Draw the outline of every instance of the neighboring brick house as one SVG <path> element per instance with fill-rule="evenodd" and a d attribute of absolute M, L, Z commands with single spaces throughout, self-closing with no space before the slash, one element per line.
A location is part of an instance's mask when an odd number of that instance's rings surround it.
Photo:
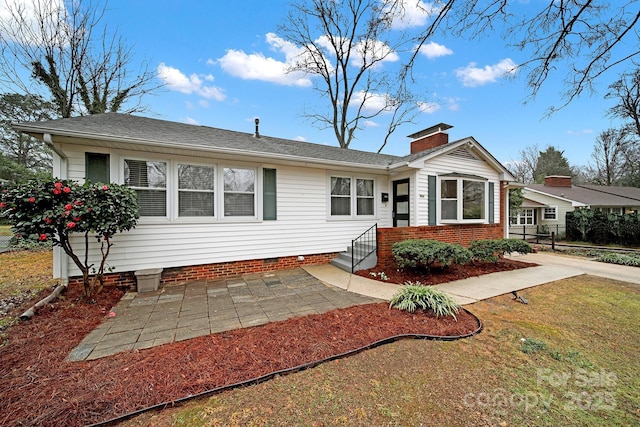
<path fill-rule="evenodd" d="M 452 126 L 441 124 L 411 135 L 411 153 L 403 157 L 339 148 L 260 135 L 257 120 L 255 133 L 245 133 L 115 113 L 109 113 L 44 122 L 15 124 L 15 128 L 44 141 L 53 149 L 53 176 L 66 179 L 116 182 L 131 186 L 137 193 L 141 208 L 141 218 L 136 229 L 116 236 L 108 264 L 116 271 L 109 278 L 125 283 L 132 281 L 134 270 L 163 267 L 162 282 L 216 277 L 327 262 L 351 245 L 353 239 L 376 224 L 381 259 L 387 258 L 393 241 L 411 237 L 436 238 L 465 244 L 474 239 L 505 236 L 507 232 L 506 209 L 508 205 L 506 186 L 515 178 L 472 136 L 449 143 L 447 130 Z M 78 271 L 60 251 L 54 251 L 55 276 L 66 280 L 78 276 Z M 97 259 L 99 247 L 91 245 L 89 259 Z"/>

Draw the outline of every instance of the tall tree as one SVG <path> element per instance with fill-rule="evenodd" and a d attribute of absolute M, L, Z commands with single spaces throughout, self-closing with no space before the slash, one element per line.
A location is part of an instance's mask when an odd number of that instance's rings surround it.
<path fill-rule="evenodd" d="M 300 52 L 289 71 L 299 71 L 318 78 L 313 80 L 319 97 L 328 97 L 329 106 L 328 110 L 311 112 L 305 115 L 319 128 L 332 128 L 341 148 L 348 148 L 358 131 L 369 121 L 384 116 L 388 118 L 387 133 L 380 151 L 386 143 L 388 136 L 396 130 L 399 124 L 412 121 L 420 107 L 411 91 L 399 82 L 398 76 L 385 70 L 385 63 L 398 61 L 397 49 L 408 41 L 391 32 L 391 26 L 399 3 L 395 1 L 353 0 L 338 1 L 330 0 L 297 0 L 293 4 L 284 24 L 279 26 L 279 31 L 286 40 L 299 48 Z"/>
<path fill-rule="evenodd" d="M 444 0 L 436 3 L 417 2 L 432 16 L 430 22 L 416 39 L 420 47 L 437 34 L 444 33 L 467 37 L 476 37 L 486 34 L 494 35 L 498 23 L 506 28 L 503 38 L 519 49 L 533 52 L 533 56 L 520 65 L 529 68 L 528 81 L 532 96 L 536 95 L 550 75 L 561 70 L 566 70 L 564 78 L 566 90 L 562 95 L 564 102 L 560 108 L 568 104 L 585 90 L 592 90 L 594 83 L 606 71 L 624 63 L 629 64 L 640 55 L 637 26 L 640 20 L 640 9 L 636 0 L 622 0 L 615 3 L 615 7 L 609 0 L 570 0 L 523 3 L 510 0 Z M 414 64 L 410 61 L 407 70 Z M 550 107 L 550 112 L 554 111 L 556 107 Z"/>
<path fill-rule="evenodd" d="M 55 106 L 38 95 L 2 94 L 0 98 L 0 132 L 1 140 L 0 151 L 17 164 L 26 168 L 38 171 L 51 171 L 51 152 L 42 141 L 17 131 L 12 128 L 11 124 L 17 122 L 24 122 L 49 120 L 56 116 Z"/>
<path fill-rule="evenodd" d="M 76 0 L 67 2 L 60 0 L 9 0 L 4 3 L 4 9 L 0 15 L 0 83 L 11 92 L 21 92 L 29 94 L 46 93 L 50 96 L 60 117 L 116 111 L 132 112 L 145 110 L 141 100 L 142 96 L 158 87 L 151 84 L 155 74 L 147 68 L 147 64 L 141 64 L 137 71 L 130 68 L 133 57 L 131 48 L 115 33 L 109 31 L 101 22 L 107 3 L 95 4 L 90 0 Z"/>
<path fill-rule="evenodd" d="M 604 131 L 597 137 L 592 156 L 595 164 L 588 167 L 591 176 L 591 180 L 594 184 L 610 186 L 620 184 L 628 173 L 633 170 L 633 160 L 638 158 L 634 152 L 635 148 L 629 135 L 624 129 L 609 129 Z"/>
<path fill-rule="evenodd" d="M 517 181 L 526 184 L 534 183 L 535 179 L 534 177 L 540 151 L 538 145 L 534 144 L 526 147 L 520 150 L 520 158 L 516 160 L 512 160 L 508 164 L 510 172 L 516 177 Z"/>
<path fill-rule="evenodd" d="M 634 134 L 636 140 L 640 139 L 640 68 L 636 68 L 634 71 L 622 74 L 620 78 L 609 87 L 610 91 L 606 97 L 616 99 L 618 103 L 609 110 L 609 114 L 624 121 L 627 129 L 626 134 L 630 132 Z"/>
<path fill-rule="evenodd" d="M 558 150 L 552 146 L 548 146 L 545 151 L 540 151 L 539 154 L 534 172 L 534 180 L 538 183 L 543 183 L 546 176 L 556 175 L 567 176 L 573 176 L 574 172 L 568 161 L 565 157 L 563 151 Z"/>

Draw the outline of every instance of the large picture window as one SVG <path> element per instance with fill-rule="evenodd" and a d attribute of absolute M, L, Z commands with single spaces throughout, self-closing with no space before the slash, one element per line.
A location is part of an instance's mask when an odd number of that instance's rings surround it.
<path fill-rule="evenodd" d="M 213 166 L 202 166 L 183 164 L 178 164 L 178 216 L 182 217 L 211 216 L 215 216 L 215 170 Z"/>
<path fill-rule="evenodd" d="M 487 219 L 486 208 L 486 193 L 487 189 L 486 182 L 482 181 L 460 178 L 447 178 L 441 180 L 440 193 L 441 220 L 445 221 L 484 221 Z"/>
<path fill-rule="evenodd" d="M 544 220 L 557 220 L 557 206 L 550 206 L 544 208 L 543 217 Z"/>
<path fill-rule="evenodd" d="M 253 169 L 233 168 L 224 168 L 224 217 L 240 217 L 255 216 L 255 203 L 256 171 Z"/>
<path fill-rule="evenodd" d="M 167 195 L 166 193 L 167 163 L 159 161 L 147 161 L 124 159 L 124 182 L 136 192 L 138 202 L 140 206 L 140 216 L 163 217 L 167 217 Z"/>

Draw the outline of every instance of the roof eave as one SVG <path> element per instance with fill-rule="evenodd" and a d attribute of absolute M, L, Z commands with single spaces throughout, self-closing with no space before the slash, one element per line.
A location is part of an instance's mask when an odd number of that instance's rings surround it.
<path fill-rule="evenodd" d="M 64 131 L 48 129 L 36 126 L 26 126 L 18 124 L 12 124 L 13 128 L 42 140 L 43 135 L 59 136 L 117 143 L 133 143 L 145 146 L 167 148 L 182 148 L 193 151 L 219 154 L 240 155 L 250 155 L 264 159 L 301 162 L 325 166 L 331 165 L 345 167 L 354 167 L 364 169 L 386 171 L 390 170 L 388 166 L 368 163 L 358 163 L 354 162 L 315 158 L 311 157 L 281 154 L 279 153 L 275 154 L 257 151 L 216 147 L 209 147 L 198 145 L 187 145 L 174 142 L 169 143 L 167 142 L 143 139 L 139 138 L 122 138 L 109 135 L 72 131 Z"/>

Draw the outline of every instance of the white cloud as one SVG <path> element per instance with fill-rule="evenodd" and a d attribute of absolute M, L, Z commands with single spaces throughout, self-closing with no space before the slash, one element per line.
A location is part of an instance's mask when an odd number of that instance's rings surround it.
<path fill-rule="evenodd" d="M 364 91 L 357 91 L 353 96 L 350 103 L 352 105 L 359 105 L 364 102 L 363 109 L 367 112 L 377 112 L 383 110 L 389 110 L 389 99 L 388 95 L 382 94 L 368 93 Z"/>
<path fill-rule="evenodd" d="M 420 111 L 427 114 L 431 114 L 434 113 L 442 108 L 440 104 L 432 102 L 418 102 L 418 107 Z"/>
<path fill-rule="evenodd" d="M 65 6 L 64 0 L 51 0 L 43 3 L 21 0 L 0 0 L 0 19 L 4 28 L 11 29 L 1 35 L 3 42 L 11 41 L 23 44 L 40 45 L 46 40 L 53 44 L 53 39 L 59 39 L 55 42 L 66 45 L 68 41 L 55 33 L 66 34 L 69 30 L 67 22 L 68 18 L 68 13 Z"/>
<path fill-rule="evenodd" d="M 432 41 L 427 44 L 422 45 L 419 50 L 419 52 L 427 57 L 427 58 L 432 59 L 453 54 L 453 51 L 445 46 Z"/>
<path fill-rule="evenodd" d="M 269 57 L 266 57 L 261 53 L 248 54 L 240 50 L 229 49 L 224 56 L 220 58 L 216 61 L 227 74 L 247 80 L 254 80 L 265 81 L 282 85 L 306 87 L 311 86 L 311 81 L 304 73 L 298 72 L 286 73 L 291 61 L 299 55 L 301 50 L 290 43 L 269 32 L 266 36 L 266 40 L 273 50 L 285 54 L 286 63 Z M 207 63 L 214 63 L 210 59 Z"/>
<path fill-rule="evenodd" d="M 200 123 L 197 120 L 190 117 L 187 117 L 183 119 L 184 123 L 190 124 L 193 125 L 197 125 Z"/>
<path fill-rule="evenodd" d="M 517 70 L 517 66 L 510 58 L 506 58 L 494 65 L 487 65 L 482 68 L 478 68 L 476 63 L 471 63 L 467 66 L 455 70 L 456 75 L 462 82 L 464 86 L 471 87 L 479 86 L 495 82 L 500 78 L 506 77 L 511 74 L 515 74 Z"/>
<path fill-rule="evenodd" d="M 395 62 L 400 59 L 398 54 L 391 50 L 391 48 L 385 43 L 378 40 L 366 39 L 368 40 L 363 40 L 354 46 L 355 50 L 355 54 L 351 63 L 351 65 L 358 67 L 363 66 L 364 60 L 368 64 L 379 61 L 376 67 L 380 67 L 384 62 Z"/>
<path fill-rule="evenodd" d="M 569 130 L 568 129 L 567 134 L 577 136 L 584 135 L 588 135 L 593 134 L 593 130 L 588 128 L 584 128 L 586 129 L 578 130 L 579 131 Z"/>
<path fill-rule="evenodd" d="M 301 136 L 296 136 L 294 139 L 294 140 L 302 142 L 307 142 L 307 139 L 305 137 Z"/>
<path fill-rule="evenodd" d="M 398 8 L 398 14 L 393 18 L 392 28 L 399 30 L 416 27 L 424 27 L 431 16 L 438 13 L 440 9 L 435 3 L 412 0 L 403 0 L 401 7 Z"/>
<path fill-rule="evenodd" d="M 157 69 L 158 76 L 169 89 L 186 94 L 195 94 L 208 99 L 214 99 L 220 101 L 224 100 L 226 96 L 220 88 L 213 86 L 209 86 L 205 85 L 201 77 L 196 74 L 192 74 L 188 76 L 183 73 L 178 69 L 161 63 Z"/>
<path fill-rule="evenodd" d="M 369 128 L 372 127 L 379 127 L 380 125 L 376 122 L 372 120 L 367 120 L 364 122 L 364 126 Z"/>

